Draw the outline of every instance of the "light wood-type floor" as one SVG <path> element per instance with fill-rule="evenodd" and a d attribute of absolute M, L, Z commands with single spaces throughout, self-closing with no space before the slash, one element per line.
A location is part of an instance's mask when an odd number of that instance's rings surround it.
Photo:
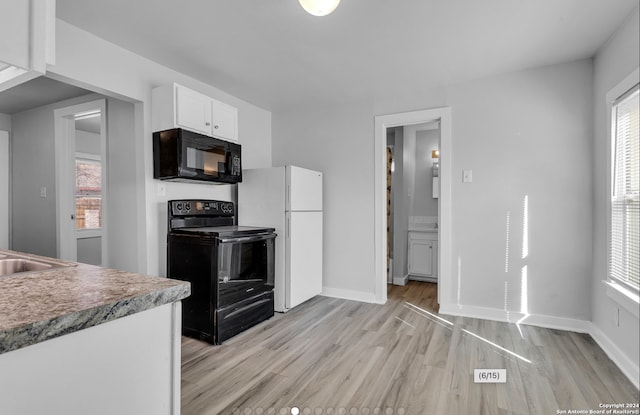
<path fill-rule="evenodd" d="M 253 415 L 306 414 L 310 415 L 411 414 L 465 415 L 486 414 L 559 414 L 571 410 L 598 410 L 601 404 L 638 403 L 639 392 L 610 360 L 589 335 L 511 324 L 437 314 L 436 285 L 428 283 L 410 282 L 406 287 L 390 286 L 388 304 L 378 305 L 321 297 L 317 297 L 285 314 L 280 314 L 217 347 L 188 338 L 183 338 L 182 415 L 228 414 Z M 474 369 L 506 369 L 506 383 L 474 383 Z"/>

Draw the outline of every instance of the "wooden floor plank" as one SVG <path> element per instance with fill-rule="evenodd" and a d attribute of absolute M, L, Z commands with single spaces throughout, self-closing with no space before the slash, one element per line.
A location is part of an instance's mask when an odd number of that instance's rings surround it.
<path fill-rule="evenodd" d="M 562 410 L 599 409 L 599 403 L 632 403 L 638 401 L 638 391 L 588 335 L 498 322 L 442 315 L 438 313 L 436 284 L 411 281 L 405 286 L 389 286 L 387 305 L 378 305 L 318 296 L 285 314 L 279 314 L 218 346 L 183 337 L 182 358 L 182 415 L 231 414 L 235 415 L 290 414 L 293 406 L 300 408 L 300 414 L 387 414 L 398 415 L 555 414 Z M 474 384 L 473 370 L 482 369 L 507 369 L 507 384 Z"/>

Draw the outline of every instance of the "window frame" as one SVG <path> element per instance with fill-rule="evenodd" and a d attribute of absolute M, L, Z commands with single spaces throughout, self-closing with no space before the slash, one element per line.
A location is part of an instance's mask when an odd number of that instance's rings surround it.
<path fill-rule="evenodd" d="M 610 274 L 610 247 L 611 243 L 610 239 L 612 230 L 612 200 L 614 176 L 615 156 L 615 120 L 613 119 L 614 107 L 628 92 L 636 87 L 640 82 L 640 68 L 637 68 L 613 88 L 606 95 L 607 139 L 607 161 L 606 172 L 607 176 L 606 189 L 606 266 L 606 276 L 603 282 L 606 286 L 607 295 L 623 307 L 631 312 L 637 317 L 639 313 L 638 308 L 640 301 L 639 290 L 623 281 L 613 278 Z"/>

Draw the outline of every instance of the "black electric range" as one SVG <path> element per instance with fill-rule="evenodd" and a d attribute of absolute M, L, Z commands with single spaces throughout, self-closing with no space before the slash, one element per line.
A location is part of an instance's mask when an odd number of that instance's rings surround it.
<path fill-rule="evenodd" d="M 273 316 L 274 312 L 274 262 L 276 234 L 274 228 L 240 226 L 234 225 L 234 203 L 225 201 L 184 199 L 168 201 L 167 273 L 168 277 L 191 282 L 191 296 L 183 301 L 183 334 L 215 344 L 219 344 L 239 333 Z"/>

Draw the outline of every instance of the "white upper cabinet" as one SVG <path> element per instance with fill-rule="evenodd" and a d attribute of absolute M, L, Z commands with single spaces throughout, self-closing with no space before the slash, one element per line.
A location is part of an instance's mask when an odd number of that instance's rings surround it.
<path fill-rule="evenodd" d="M 53 65 L 55 61 L 55 0 L 1 0 L 0 5 L 0 92 L 41 75 L 46 72 L 47 64 Z"/>
<path fill-rule="evenodd" d="M 160 131 L 173 128 L 181 128 L 207 135 L 231 141 L 238 141 L 237 116 L 237 109 L 229 105 L 216 100 L 198 92 L 178 84 L 173 83 L 156 88 L 152 91 L 152 131 Z"/>
<path fill-rule="evenodd" d="M 237 108 L 231 106 L 215 100 L 211 100 L 211 117 L 212 135 L 218 137 L 230 140 L 236 141 L 238 140 L 237 127 Z"/>
<path fill-rule="evenodd" d="M 207 135 L 211 135 L 211 99 L 208 97 L 195 91 L 182 87 L 175 86 L 175 120 L 176 126 L 202 133 Z"/>

